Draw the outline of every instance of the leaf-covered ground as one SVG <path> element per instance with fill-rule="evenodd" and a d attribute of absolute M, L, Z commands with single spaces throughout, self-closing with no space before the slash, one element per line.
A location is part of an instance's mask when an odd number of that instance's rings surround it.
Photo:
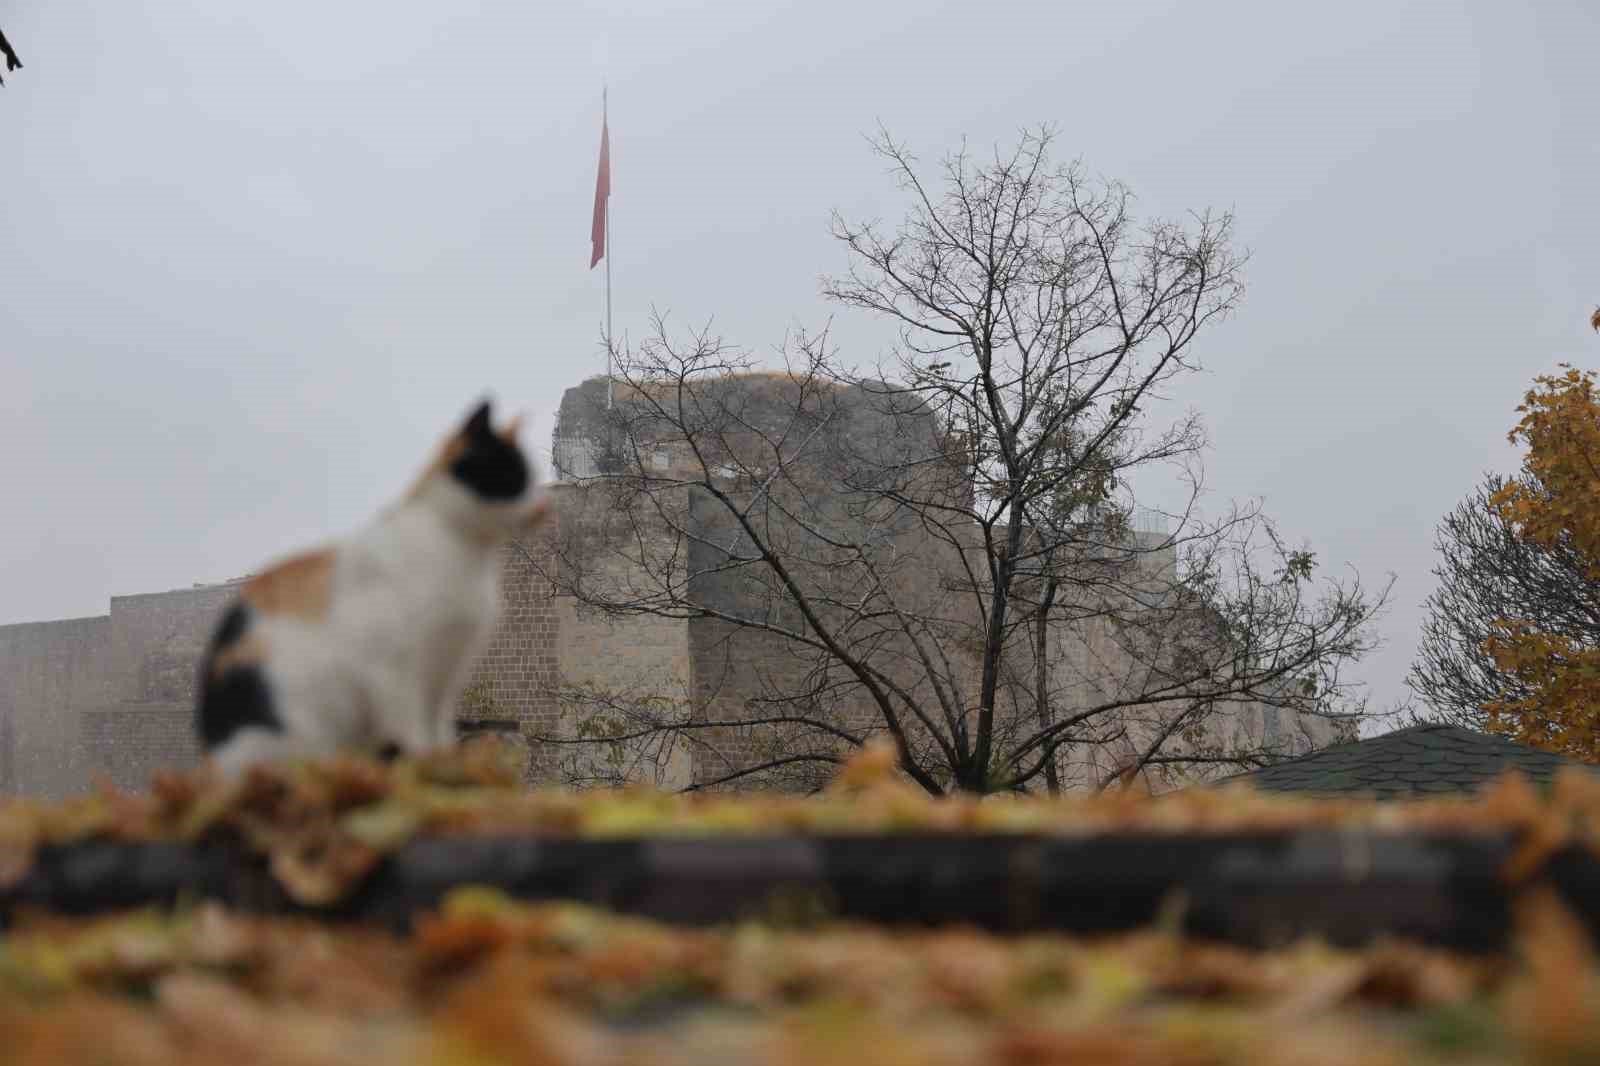
<path fill-rule="evenodd" d="M 1519 864 L 1527 871 L 1569 840 L 1586 841 L 1600 823 L 1600 781 L 1580 772 L 1565 775 L 1547 797 L 1513 776 L 1481 796 L 1389 805 L 1365 801 L 1313 801 L 1234 788 L 1196 789 L 1154 798 L 1131 790 L 1048 798 L 931 796 L 894 774 L 892 751 L 869 747 L 819 797 L 720 793 L 671 794 L 642 790 L 579 792 L 525 790 L 504 748 L 485 742 L 422 760 L 386 765 L 350 757 L 254 770 L 240 779 L 225 782 L 204 770 L 158 776 L 143 794 L 106 789 L 62 803 L 0 800 L 0 891 L 25 877 L 39 846 L 94 839 L 228 841 L 269 859 L 271 871 L 298 903 L 327 905 L 344 897 L 388 853 L 419 835 L 516 834 L 594 838 L 665 835 L 860 834 L 895 832 L 1088 834 L 1122 832 L 1202 834 L 1334 827 L 1465 832 L 1511 831 L 1524 842 Z"/>
<path fill-rule="evenodd" d="M 84 919 L 18 911 L 0 938 L 0 1061 L 17 1066 L 261 1066 L 375 1063 L 428 1066 L 547 1066 L 561 1063 L 904 1064 L 1600 1062 L 1600 983 L 1585 927 L 1554 896 L 1537 887 L 1520 893 L 1511 950 L 1472 958 L 1395 942 L 1342 951 L 1313 942 L 1265 952 L 1186 940 L 1171 928 L 1093 939 L 1052 935 L 996 936 L 960 927 L 909 932 L 822 921 L 683 929 L 570 904 L 525 904 L 467 886 L 401 935 L 366 926 L 236 914 L 210 903 Z M 1204 790 L 1156 799 L 1125 792 L 1051 800 L 931 798 L 897 778 L 884 751 L 868 750 L 821 797 L 524 792 L 494 746 L 392 766 L 342 759 L 258 771 L 232 784 L 201 772 L 161 777 L 146 794 L 99 793 L 59 805 L 12 801 L 0 808 L 0 889 L 25 877 L 40 846 L 92 839 L 228 841 L 259 853 L 298 901 L 318 904 L 342 899 L 384 855 L 419 834 L 525 833 L 596 838 L 668 834 L 939 832 L 1213 833 L 1329 826 L 1515 833 L 1522 844 L 1505 876 L 1517 880 L 1564 844 L 1585 843 L 1600 820 L 1600 788 L 1584 774 L 1563 778 L 1547 796 L 1512 778 L 1481 797 L 1415 804 L 1298 801 L 1237 790 Z"/>
<path fill-rule="evenodd" d="M 470 888 L 459 892 L 404 940 L 373 930 L 236 916 L 210 905 L 171 914 L 137 913 L 86 922 L 35 916 L 7 933 L 0 949 L 0 1048 L 14 1066 L 180 1066 L 184 1064 L 498 1066 L 570 1063 L 926 1064 L 1567 1062 L 1592 1061 L 1600 1049 L 1600 984 L 1580 926 L 1551 897 L 1531 897 L 1522 910 L 1515 955 L 1483 960 L 1389 943 L 1353 953 L 1308 943 L 1268 953 L 1190 942 L 1158 931 L 1091 940 L 1053 936 L 997 937 L 962 929 L 900 933 L 843 924 L 787 930 L 749 924 L 688 931 L 569 905 L 523 905 Z"/>

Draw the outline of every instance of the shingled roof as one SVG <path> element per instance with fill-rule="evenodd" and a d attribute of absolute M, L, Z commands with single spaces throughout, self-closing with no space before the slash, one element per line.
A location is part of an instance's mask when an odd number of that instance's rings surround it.
<path fill-rule="evenodd" d="M 1227 782 L 1245 782 L 1258 789 L 1329 797 L 1364 793 L 1382 799 L 1401 799 L 1449 793 L 1473 792 L 1508 770 L 1516 769 L 1536 783 L 1549 782 L 1560 768 L 1571 766 L 1600 770 L 1562 756 L 1518 744 L 1502 737 L 1444 724 L 1420 724 L 1368 739 L 1325 748 L 1291 760 L 1227 778 Z"/>

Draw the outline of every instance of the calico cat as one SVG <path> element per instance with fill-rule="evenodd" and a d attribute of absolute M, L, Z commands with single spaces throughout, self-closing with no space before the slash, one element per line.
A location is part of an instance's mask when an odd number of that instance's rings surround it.
<path fill-rule="evenodd" d="M 223 616 L 201 661 L 196 722 L 203 748 L 225 774 L 259 761 L 355 750 L 391 756 L 446 746 L 455 741 L 455 704 L 494 627 L 499 609 L 500 548 L 543 522 L 549 504 L 515 438 L 520 419 L 499 432 L 492 428 L 489 403 L 484 402 L 445 443 L 403 499 L 344 542 L 283 561 L 243 584 L 239 600 Z"/>

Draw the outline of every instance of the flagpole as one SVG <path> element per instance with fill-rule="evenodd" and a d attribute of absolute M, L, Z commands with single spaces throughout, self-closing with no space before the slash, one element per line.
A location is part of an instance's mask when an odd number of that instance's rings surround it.
<path fill-rule="evenodd" d="M 611 410 L 613 402 L 613 354 L 611 272 L 612 248 L 610 229 L 609 174 L 608 181 L 604 223 L 605 227 L 604 244 L 606 276 L 606 338 L 607 360 L 607 411 Z M 603 84 L 603 128 L 608 129 L 608 87 Z"/>

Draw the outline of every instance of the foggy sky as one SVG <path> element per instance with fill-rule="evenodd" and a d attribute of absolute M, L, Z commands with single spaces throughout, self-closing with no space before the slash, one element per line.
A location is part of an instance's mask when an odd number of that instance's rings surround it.
<path fill-rule="evenodd" d="M 1399 576 L 1381 650 L 1361 671 L 1380 706 L 1400 700 L 1434 560 L 1432 526 L 1486 471 L 1515 467 L 1505 436 L 1530 378 L 1564 360 L 1600 365 L 1600 344 L 1584 323 L 1600 295 L 1600 6 L 1581 0 L 1527 4 L 1008 3 L 604 4 L 85 2 L 0 3 L 0 23 L 26 65 L 0 89 L 0 471 L 0 624 L 104 613 L 109 597 L 236 577 L 279 553 L 353 529 L 402 488 L 437 437 L 482 393 L 529 412 L 544 450 L 562 390 L 601 370 L 602 270 L 586 270 L 602 79 L 610 80 L 616 332 L 640 336 L 652 304 L 685 325 L 711 320 L 733 342 L 769 350 L 791 325 L 832 326 L 845 357 L 870 364 L 891 338 L 881 324 L 821 302 L 816 278 L 846 263 L 826 229 L 830 209 L 894 220 L 905 205 L 862 138 L 879 120 L 930 161 L 965 137 L 982 149 L 1042 120 L 1060 124 L 1060 152 L 1133 187 L 1147 216 L 1230 208 L 1251 257 L 1242 311 L 1201 339 L 1205 375 L 1183 380 L 1172 402 L 1201 412 L 1210 430 L 1209 505 L 1260 497 L 1292 542 L 1308 541 L 1324 568 L 1356 567 L 1370 584 Z"/>

